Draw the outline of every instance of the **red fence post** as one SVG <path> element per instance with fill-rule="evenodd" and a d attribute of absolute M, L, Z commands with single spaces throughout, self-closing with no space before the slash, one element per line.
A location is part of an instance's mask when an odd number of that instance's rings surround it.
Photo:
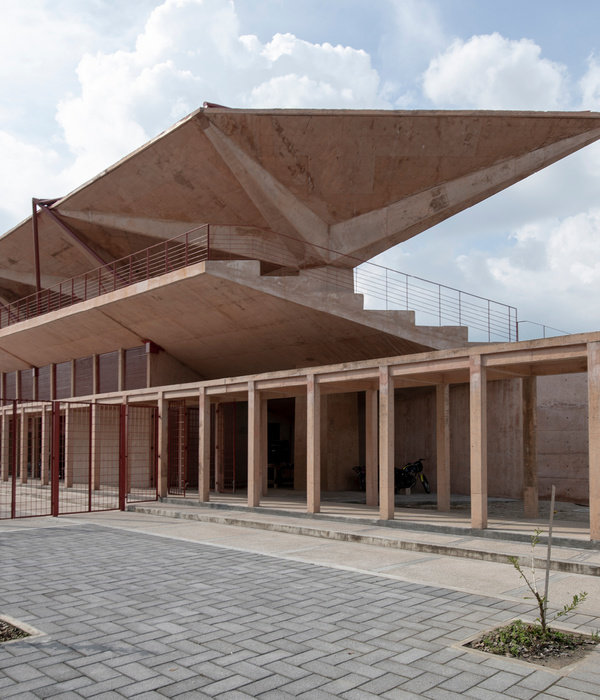
<path fill-rule="evenodd" d="M 55 517 L 59 516 L 59 483 L 60 461 L 60 401 L 52 401 L 52 429 L 51 452 L 51 515 Z"/>
<path fill-rule="evenodd" d="M 13 428 L 12 431 L 12 440 L 10 462 L 11 460 L 12 480 L 11 513 L 11 519 L 16 518 L 16 494 L 17 476 L 16 472 L 17 460 L 17 442 L 18 438 L 17 421 L 17 404 L 16 400 L 13 400 L 12 423 Z"/>
<path fill-rule="evenodd" d="M 124 511 L 125 509 L 127 493 L 127 479 L 128 475 L 127 456 L 127 437 L 126 404 L 120 404 L 120 420 L 119 443 L 119 510 Z"/>
<path fill-rule="evenodd" d="M 93 438 L 94 440 L 93 425 L 94 411 L 93 404 L 89 404 L 88 445 L 88 511 L 92 513 L 92 504 L 93 468 Z"/>

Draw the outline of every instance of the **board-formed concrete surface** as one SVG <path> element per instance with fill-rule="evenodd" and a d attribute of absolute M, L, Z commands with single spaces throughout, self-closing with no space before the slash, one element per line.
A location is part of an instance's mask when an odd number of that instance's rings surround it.
<path fill-rule="evenodd" d="M 492 595 L 481 595 L 282 558 L 238 550 L 233 540 L 228 547 L 203 542 L 201 526 L 194 524 L 197 541 L 175 535 L 161 536 L 127 528 L 127 518 L 144 518 L 136 514 L 119 513 L 57 520 L 43 519 L 0 523 L 3 565 L 0 569 L 0 612 L 26 622 L 47 634 L 43 637 L 0 645 L 0 697 L 5 698 L 244 698 L 346 698 L 350 700 L 417 698 L 593 698 L 600 690 L 597 655 L 570 671 L 554 672 L 512 660 L 475 653 L 456 646 L 457 642 L 531 609 L 524 603 Z"/>

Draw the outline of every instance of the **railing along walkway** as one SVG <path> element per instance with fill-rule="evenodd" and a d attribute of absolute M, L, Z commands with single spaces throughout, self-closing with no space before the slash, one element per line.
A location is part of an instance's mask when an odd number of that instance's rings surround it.
<path fill-rule="evenodd" d="M 224 227 L 214 227 L 219 233 L 211 236 L 210 225 L 203 225 L 171 239 L 107 264 L 90 272 L 60 283 L 0 308 L 0 328 L 4 328 L 183 268 L 206 260 L 241 259 L 266 261 L 285 270 L 282 274 L 298 273 L 325 283 L 327 292 L 350 293 L 364 295 L 364 308 L 374 310 L 404 310 L 417 312 L 417 323 L 424 325 L 468 326 L 471 340 L 484 341 L 515 341 L 519 339 L 516 308 L 456 289 L 307 243 L 284 235 L 264 230 L 265 238 L 240 235 L 240 230 L 247 228 L 257 232 L 255 227 L 235 226 L 235 236 L 229 237 L 223 233 Z M 298 264 L 298 249 L 313 252 L 311 265 L 305 267 Z M 315 257 L 324 262 L 315 266 Z"/>

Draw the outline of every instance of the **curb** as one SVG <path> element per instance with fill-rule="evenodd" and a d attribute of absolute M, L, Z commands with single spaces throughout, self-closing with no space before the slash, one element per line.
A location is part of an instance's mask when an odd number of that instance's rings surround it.
<path fill-rule="evenodd" d="M 323 539 L 377 546 L 410 551 L 471 559 L 512 565 L 507 554 L 484 550 L 423 542 L 405 541 L 379 535 L 364 535 L 344 532 L 332 529 L 257 520 L 250 520 L 233 516 L 199 512 L 198 506 L 194 503 L 195 509 L 185 506 L 178 510 L 156 506 L 128 505 L 126 511 L 185 520 L 204 522 L 314 537 Z M 600 565 L 553 558 L 548 566 L 551 570 L 579 575 L 600 576 Z M 336 518 L 337 521 L 374 526 L 380 526 L 380 521 L 362 519 Z M 438 528 L 428 530 L 442 534 L 472 534 L 468 530 L 453 528 Z M 546 568 L 546 559 L 534 558 L 535 567 Z M 530 565 L 531 555 L 518 557 L 521 565 Z M 261 509 L 264 515 L 280 515 L 273 510 L 266 511 Z M 553 555 L 560 546 L 566 546 L 553 541 Z M 416 531 L 423 528 L 411 528 L 405 526 L 401 529 Z M 530 537 L 523 536 L 525 542 L 530 543 Z M 236 510 L 229 506 L 220 510 Z M 250 512 L 256 512 L 252 509 L 244 509 Z"/>

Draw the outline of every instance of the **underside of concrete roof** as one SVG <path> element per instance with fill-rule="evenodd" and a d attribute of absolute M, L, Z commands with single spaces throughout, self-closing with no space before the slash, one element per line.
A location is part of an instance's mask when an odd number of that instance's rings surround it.
<path fill-rule="evenodd" d="M 68 278 L 99 266 L 89 255 L 89 249 L 108 262 L 205 223 L 238 228 L 240 237 L 260 236 L 263 228 L 309 244 L 294 251 L 299 266 L 334 263 L 351 267 L 423 231 L 600 138 L 600 114 L 590 113 L 479 112 L 271 110 L 248 111 L 206 108 L 197 111 L 69 195 L 57 200 L 50 208 L 83 243 L 68 237 L 51 216 L 39 216 L 41 274 L 49 279 Z M 0 278 L 18 294 L 31 288 L 34 269 L 31 220 L 27 220 L 0 239 Z"/>
<path fill-rule="evenodd" d="M 415 330 L 414 319 L 383 321 L 378 312 L 352 311 L 354 302 L 348 294 L 348 310 L 319 307 L 317 296 L 288 287 L 282 297 L 282 281 L 261 279 L 266 263 L 298 271 L 319 268 L 349 268 L 408 239 L 593 142 L 600 139 L 600 113 L 270 110 L 200 109 L 67 196 L 43 202 L 36 216 L 39 245 L 39 267 L 35 261 L 31 217 L 0 238 L 0 303 L 7 304 L 41 289 L 85 273 L 204 224 L 212 226 L 211 260 L 221 257 L 263 262 L 254 279 L 243 282 L 250 298 L 259 293 L 271 299 L 280 317 L 311 307 L 310 315 L 328 314 L 332 340 L 364 337 L 366 327 L 393 344 L 393 353 L 455 346 L 466 343 L 466 335 L 453 327 L 438 335 L 430 329 Z M 224 357 L 222 339 L 206 350 L 203 361 L 187 347 L 185 337 L 165 336 L 159 345 L 174 345 L 174 353 L 204 376 L 232 373 L 219 365 Z M 316 320 L 306 338 L 297 338 L 306 347 L 286 363 L 273 361 L 276 368 L 311 362 L 320 363 L 342 360 L 336 353 L 320 356 Z M 358 350 L 351 359 L 388 355 L 374 342 L 372 347 Z M 145 315 L 124 294 L 123 327 L 133 312 Z M 257 305 L 255 320 L 245 317 L 246 326 L 258 329 L 264 321 L 260 311 L 266 302 Z M 78 356 L 67 343 L 51 361 Z M 26 334 L 30 343 L 44 343 L 43 334 L 33 332 L 34 323 Z M 239 371 L 259 371 L 258 361 L 241 361 Z M 16 351 L 20 367 L 37 362 Z M 255 349 L 257 358 L 269 348 L 269 337 Z M 15 326 L 4 334 L 5 342 L 18 331 Z M 216 357 L 213 370 L 206 367 L 209 357 Z M 335 330 L 332 318 L 348 326 Z M 207 310 L 206 328 L 213 323 Z M 285 251 L 285 265 L 278 257 Z"/>

